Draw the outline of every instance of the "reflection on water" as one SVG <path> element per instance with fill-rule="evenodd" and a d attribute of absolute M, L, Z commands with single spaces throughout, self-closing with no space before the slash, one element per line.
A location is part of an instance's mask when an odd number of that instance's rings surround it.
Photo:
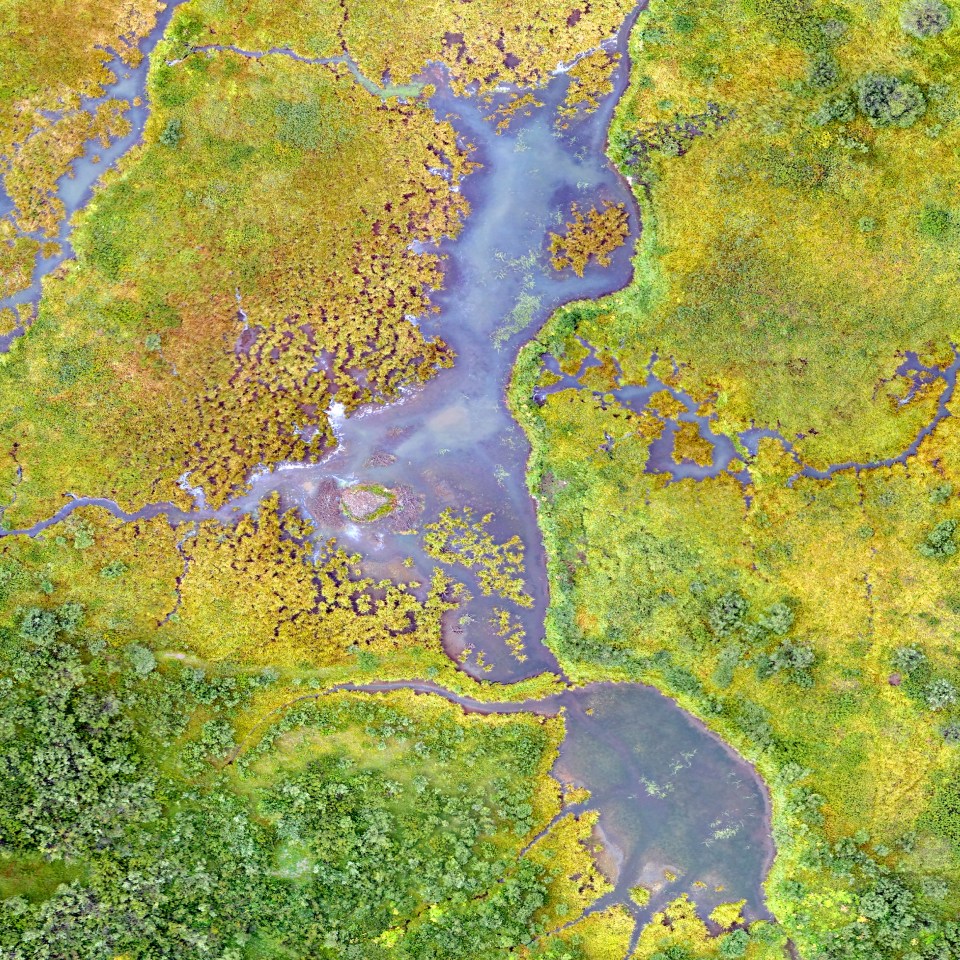
<path fill-rule="evenodd" d="M 629 889 L 641 883 L 652 893 L 648 908 L 632 910 L 642 920 L 683 893 L 689 894 L 705 917 L 717 904 L 747 898 L 746 914 L 753 919 L 767 916 L 759 886 L 772 858 L 766 793 L 755 772 L 725 745 L 655 690 L 632 684 L 596 684 L 560 697 L 567 709 L 567 733 L 554 774 L 560 779 L 588 786 L 592 795 L 587 807 L 601 810 L 600 826 L 613 863 L 618 866 L 614 891 L 598 902 L 597 909 L 615 902 L 631 906 Z"/>
<path fill-rule="evenodd" d="M 337 489 L 364 483 L 404 491 L 419 522 L 436 518 L 444 508 L 471 505 L 476 515 L 495 514 L 490 531 L 500 543 L 518 534 L 525 546 L 531 608 L 512 610 L 526 628 L 526 662 L 520 664 L 486 623 L 494 604 L 466 577 L 475 599 L 446 624 L 448 651 L 477 650 L 465 669 L 488 679 L 508 681 L 559 668 L 541 639 L 548 599 L 545 554 L 524 477 L 529 445 L 505 406 L 504 394 L 518 346 L 560 304 L 577 298 L 595 298 L 625 285 L 631 277 L 630 254 L 640 225 L 629 189 L 607 162 L 603 153 L 611 112 L 627 81 L 626 37 L 639 9 L 611 45 L 624 55 L 614 75 L 614 91 L 595 113 L 558 132 L 555 119 L 570 80 L 560 73 L 537 96 L 545 104 L 498 136 L 486 116 L 506 95 L 484 108 L 474 99 L 453 97 L 439 67 L 424 76 L 438 88 L 430 103 L 439 118 L 449 118 L 482 165 L 463 185 L 473 210 L 457 240 L 438 244 L 446 258 L 444 288 L 432 297 L 440 312 L 419 320 L 427 336 L 440 335 L 456 349 L 457 364 L 399 402 L 335 420 L 340 447 L 320 465 L 285 465 L 252 478 L 250 492 L 213 512 L 196 493 L 197 509 L 187 512 L 159 503 L 129 515 L 107 500 L 80 497 L 28 532 L 35 535 L 82 504 L 95 504 L 126 520 L 163 514 L 173 523 L 215 517 L 229 522 L 277 490 L 285 506 L 297 506 L 314 516 L 320 541 L 334 536 L 362 554 L 367 575 L 427 582 L 435 561 L 424 554 L 419 537 L 387 519 L 368 523 L 352 522 L 337 509 Z M 765 793 L 755 771 L 654 689 L 632 684 L 598 684 L 539 702 L 489 705 L 457 697 L 424 681 L 405 684 L 375 684 L 363 689 L 410 688 L 434 692 L 482 712 L 566 711 L 568 730 L 556 771 L 559 778 L 587 786 L 593 795 L 584 806 L 597 809 L 617 889 L 600 903 L 629 902 L 628 889 L 641 882 L 652 889 L 650 908 L 630 907 L 640 917 L 687 890 L 706 911 L 719 902 L 747 898 L 749 916 L 764 916 L 760 887 L 772 853 Z M 614 253 L 609 268 L 588 267 L 583 278 L 552 270 L 546 248 L 549 232 L 561 226 L 574 200 L 587 207 L 607 201 L 625 204 L 630 212 L 631 241 Z M 486 673 L 476 661 L 479 653 L 494 668 Z"/>

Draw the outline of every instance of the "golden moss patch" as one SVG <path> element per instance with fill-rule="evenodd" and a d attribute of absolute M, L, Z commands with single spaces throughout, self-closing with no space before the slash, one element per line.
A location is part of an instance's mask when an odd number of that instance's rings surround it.
<path fill-rule="evenodd" d="M 564 234 L 551 233 L 549 247 L 553 267 L 559 271 L 570 268 L 581 278 L 591 257 L 601 266 L 610 266 L 610 254 L 624 243 L 629 233 L 627 212 L 623 204 L 606 203 L 602 211 L 593 206 L 585 215 L 580 210 L 575 202 L 571 208 L 572 220 L 566 223 Z"/>

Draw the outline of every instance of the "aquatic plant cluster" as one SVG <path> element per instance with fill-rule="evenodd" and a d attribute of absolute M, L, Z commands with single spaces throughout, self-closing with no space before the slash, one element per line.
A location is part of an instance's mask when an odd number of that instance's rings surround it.
<path fill-rule="evenodd" d="M 632 82 L 611 130 L 611 153 L 635 185 L 644 220 L 634 284 L 611 299 L 562 308 L 522 352 L 511 401 L 533 442 L 530 477 L 547 543 L 551 583 L 548 640 L 570 677 L 640 679 L 667 691 L 755 762 L 771 786 L 777 855 L 767 886 L 768 902 L 801 957 L 952 957 L 960 954 L 960 825 L 956 560 L 956 492 L 960 487 L 954 393 L 953 204 L 947 185 L 956 168 L 957 45 L 951 9 L 943 4 L 820 5 L 815 3 L 697 4 L 653 2 L 631 39 Z M 673 465 L 663 468 L 657 450 L 673 418 Z"/>
<path fill-rule="evenodd" d="M 134 0 L 46 4 L 9 0 L 0 33 L 0 520 L 0 955 L 16 960 L 65 958 L 681 960 L 949 960 L 960 955 L 960 592 L 957 588 L 960 446 L 955 410 L 956 178 L 958 26 L 947 0 L 696 2 L 440 0 L 424 7 L 393 0 Z M 478 375 L 442 324 L 441 297 L 476 294 L 448 257 L 486 197 L 470 185 L 540 122 L 570 161 L 528 255 L 502 269 L 523 271 L 522 300 L 482 337 L 501 349 L 527 330 L 507 398 L 532 447 L 526 480 L 543 536 L 542 548 L 435 469 L 421 435 L 399 423 L 357 471 L 322 472 L 348 432 L 446 382 L 466 399 L 430 421 L 438 436 L 477 432 L 476 452 L 463 465 L 533 510 L 522 483 L 479 443 L 490 415 L 465 383 Z M 606 147 L 624 178 L 590 196 L 575 162 L 605 146 L 585 125 L 621 95 Z M 636 239 L 633 279 L 620 292 L 542 312 L 542 289 L 614 291 Z M 512 683 L 486 680 L 493 640 L 506 650 Z M 92 197 L 68 184 L 104 168 Z M 482 106 L 471 138 L 457 102 Z M 546 605 L 546 647 L 529 626 Z M 389 472 L 421 458 L 421 475 Z"/>
<path fill-rule="evenodd" d="M 627 223 L 628 217 L 624 206 L 607 203 L 601 211 L 594 207 L 584 214 L 575 203 L 570 210 L 572 220 L 568 221 L 562 234 L 551 233 L 549 247 L 553 267 L 557 270 L 571 269 L 582 278 L 588 262 L 593 259 L 602 266 L 610 266 L 610 253 L 624 243 L 629 233 Z"/>

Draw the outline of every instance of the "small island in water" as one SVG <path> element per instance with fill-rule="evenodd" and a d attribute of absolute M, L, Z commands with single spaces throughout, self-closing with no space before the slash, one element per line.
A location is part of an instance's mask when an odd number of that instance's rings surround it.
<path fill-rule="evenodd" d="M 957 422 L 960 207 L 960 11 L 951 0 L 543 1 L 538 3 L 261 0 L 6 0 L 0 55 L 0 957 L 16 960 L 292 960 L 949 960 L 960 957 L 960 435 Z"/>

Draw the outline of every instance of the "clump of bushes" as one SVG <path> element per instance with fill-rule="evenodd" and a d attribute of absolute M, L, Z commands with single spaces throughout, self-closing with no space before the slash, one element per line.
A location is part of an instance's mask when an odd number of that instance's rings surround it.
<path fill-rule="evenodd" d="M 930 681 L 924 688 L 923 694 L 924 700 L 929 709 L 936 711 L 952 706 L 957 703 L 957 690 L 952 682 L 944 678 L 937 678 Z"/>
<path fill-rule="evenodd" d="M 902 9 L 900 21 L 904 31 L 913 36 L 922 39 L 938 35 L 946 30 L 952 22 L 952 13 L 949 7 L 940 0 L 912 0 Z"/>
<path fill-rule="evenodd" d="M 954 536 L 958 523 L 957 519 L 946 519 L 937 524 L 918 548 L 920 553 L 925 557 L 937 559 L 945 559 L 958 551 Z"/>
<path fill-rule="evenodd" d="M 939 207 L 929 206 L 922 211 L 919 220 L 919 232 L 925 237 L 940 241 L 947 239 L 953 228 L 953 218 L 950 211 Z M 944 499 L 936 499 L 937 491 L 931 497 L 931 502 L 942 503 Z M 949 498 L 949 489 L 946 497 Z M 950 485 L 945 485 L 948 489 Z"/>
<path fill-rule="evenodd" d="M 718 955 L 726 960 L 735 960 L 745 955 L 750 942 L 749 934 L 744 929 L 737 929 L 720 938 L 718 945 Z"/>
<path fill-rule="evenodd" d="M 950 744 L 960 744 L 960 722 L 953 721 L 944 725 L 941 729 L 941 733 L 945 741 Z"/>
<path fill-rule="evenodd" d="M 708 622 L 713 632 L 719 637 L 726 637 L 744 625 L 748 607 L 746 599 L 740 594 L 736 592 L 730 592 L 719 597 L 712 605 L 708 613 Z"/>
<path fill-rule="evenodd" d="M 810 645 L 796 642 L 786 637 L 793 626 L 796 615 L 789 603 L 781 601 L 773 604 L 762 615 L 748 621 L 749 603 L 739 592 L 731 591 L 716 598 L 707 610 L 707 622 L 715 638 L 720 639 L 739 634 L 747 641 L 747 646 L 737 643 L 728 644 L 721 652 L 711 679 L 717 687 L 726 688 L 732 683 L 734 670 L 741 662 L 754 663 L 758 679 L 766 679 L 779 672 L 802 687 L 813 686 L 812 668 L 816 659 L 815 651 Z M 774 637 L 785 638 L 771 651 L 763 650 Z M 752 648 L 751 656 L 744 658 L 744 654 Z"/>
<path fill-rule="evenodd" d="M 836 61 L 831 57 L 821 57 L 815 61 L 808 78 L 809 85 L 816 90 L 826 90 L 835 86 L 839 79 L 840 73 Z"/>
<path fill-rule="evenodd" d="M 857 86 L 857 100 L 860 111 L 873 126 L 894 126 L 904 128 L 909 127 L 926 112 L 926 100 L 919 86 L 912 82 L 895 76 L 878 73 L 869 73 L 862 78 Z"/>
<path fill-rule="evenodd" d="M 177 117 L 172 117 L 168 121 L 159 137 L 159 141 L 165 146 L 172 148 L 177 147 L 182 139 L 183 129 L 182 120 Z"/>
<path fill-rule="evenodd" d="M 757 674 L 760 679 L 765 679 L 782 671 L 794 682 L 807 689 L 813 685 L 811 670 L 815 662 L 815 653 L 809 645 L 797 644 L 789 640 L 784 640 L 771 654 L 760 657 L 757 661 Z"/>
<path fill-rule="evenodd" d="M 894 652 L 892 658 L 892 662 L 894 669 L 903 674 L 908 675 L 922 666 L 926 663 L 926 655 L 919 649 L 912 647 L 898 647 Z"/>

